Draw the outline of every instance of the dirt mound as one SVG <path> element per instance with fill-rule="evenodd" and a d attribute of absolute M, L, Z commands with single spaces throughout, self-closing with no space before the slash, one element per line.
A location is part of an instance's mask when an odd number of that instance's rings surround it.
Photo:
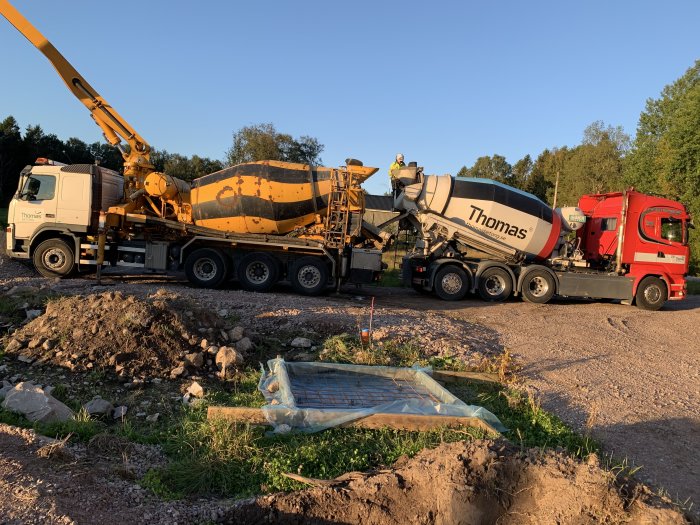
<path fill-rule="evenodd" d="M 224 328 L 230 328 L 216 313 L 198 307 L 193 303 L 174 294 L 160 291 L 144 299 L 113 292 L 65 297 L 49 302 L 44 313 L 14 333 L 6 342 L 6 351 L 27 363 L 58 365 L 77 372 L 93 370 L 111 370 L 123 378 L 169 377 L 173 375 L 173 370 L 178 370 L 175 375 L 202 374 L 216 370 L 211 346 L 227 338 Z"/>
<path fill-rule="evenodd" d="M 424 451 L 410 460 L 399 460 L 392 469 L 369 474 L 345 475 L 330 486 L 318 486 L 304 491 L 261 497 L 237 507 L 227 515 L 226 523 L 328 524 L 332 523 L 395 524 L 470 524 L 611 523 L 644 523 L 667 524 L 686 523 L 680 514 L 658 499 L 652 504 L 652 497 L 640 487 L 618 487 L 612 474 L 602 470 L 594 459 L 586 463 L 578 462 L 561 454 L 533 449 L 525 452 L 503 442 L 481 441 L 446 444 L 432 450 Z"/>

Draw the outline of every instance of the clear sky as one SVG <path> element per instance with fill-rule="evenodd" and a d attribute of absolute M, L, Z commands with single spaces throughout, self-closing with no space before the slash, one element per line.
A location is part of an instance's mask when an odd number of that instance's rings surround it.
<path fill-rule="evenodd" d="M 364 185 L 372 194 L 388 190 L 387 169 L 397 151 L 434 173 L 453 173 L 483 155 L 502 154 L 512 163 L 529 153 L 534 157 L 545 148 L 579 144 L 585 127 L 597 119 L 633 134 L 647 97 L 657 97 L 663 87 L 683 74 L 700 56 L 700 1 L 683 1 L 385 1 L 222 1 L 144 0 L 100 1 L 10 0 L 154 148 L 222 159 L 235 130 L 249 124 L 271 122 L 282 132 L 317 137 L 325 146 L 323 164 L 337 166 L 350 156 L 382 169 Z M 64 139 L 74 136 L 91 143 L 102 137 L 82 105 L 67 90 L 46 59 L 5 20 L 0 20 L 0 118 L 13 114 L 22 128 L 35 123 Z"/>

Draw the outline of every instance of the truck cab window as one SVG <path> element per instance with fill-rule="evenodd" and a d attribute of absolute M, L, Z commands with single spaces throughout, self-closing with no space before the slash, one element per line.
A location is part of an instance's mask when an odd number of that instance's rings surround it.
<path fill-rule="evenodd" d="M 661 218 L 661 235 L 663 239 L 673 242 L 685 243 L 685 239 L 683 233 L 683 226 L 681 220 L 670 218 Z"/>
<path fill-rule="evenodd" d="M 54 198 L 55 193 L 56 177 L 49 175 L 32 175 L 26 179 L 22 192 L 22 196 L 27 200 L 33 201 L 38 200 L 50 200 Z"/>
<path fill-rule="evenodd" d="M 613 231 L 617 230 L 617 218 L 612 217 L 614 218 L 605 218 L 601 219 L 601 231 Z"/>

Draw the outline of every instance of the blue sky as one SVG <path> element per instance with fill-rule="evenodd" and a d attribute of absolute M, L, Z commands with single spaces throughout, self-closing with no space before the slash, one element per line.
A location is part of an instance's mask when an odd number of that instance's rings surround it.
<path fill-rule="evenodd" d="M 453 173 L 482 155 L 501 154 L 513 163 L 528 153 L 535 156 L 545 148 L 579 143 L 585 126 L 596 120 L 622 127 L 633 136 L 644 102 L 685 72 L 700 56 L 700 2 L 600 1 L 492 2 L 268 1 L 246 2 L 160 0 L 108 2 L 85 1 L 10 0 L 153 147 L 178 153 L 223 158 L 233 131 L 252 123 L 273 122 L 281 132 L 317 137 L 325 146 L 323 164 L 337 166 L 350 156 L 382 169 L 364 185 L 371 193 L 388 190 L 386 170 L 399 150 L 432 173 Z M 0 118 L 12 114 L 22 126 L 37 124 L 64 139 L 74 135 L 90 143 L 102 137 L 82 105 L 72 97 L 46 59 L 8 23 L 0 19 Z"/>

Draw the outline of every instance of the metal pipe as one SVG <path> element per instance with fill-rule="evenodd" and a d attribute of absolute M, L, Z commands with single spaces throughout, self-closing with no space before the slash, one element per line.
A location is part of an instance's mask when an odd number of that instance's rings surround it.
<path fill-rule="evenodd" d="M 622 273 L 622 253 L 624 241 L 624 232 L 626 225 L 627 213 L 629 197 L 627 190 L 623 190 L 623 204 L 621 212 L 621 218 L 618 233 L 618 243 L 616 253 L 616 264 L 615 271 L 618 275 Z"/>

